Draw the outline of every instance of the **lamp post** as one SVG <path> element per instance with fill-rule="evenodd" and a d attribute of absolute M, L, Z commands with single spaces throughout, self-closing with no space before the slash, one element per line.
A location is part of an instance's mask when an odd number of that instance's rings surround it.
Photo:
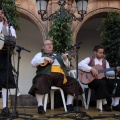
<path fill-rule="evenodd" d="M 49 0 L 36 0 L 38 11 L 38 12 L 41 16 L 42 21 L 51 20 L 55 17 L 63 17 L 66 12 L 69 16 L 70 16 L 72 21 L 79 20 L 77 21 L 82 21 L 84 17 L 84 14 L 85 16 L 87 10 L 87 6 L 88 0 L 75 0 L 76 2 L 76 3 L 78 14 L 80 14 L 80 17 L 76 17 L 74 14 L 70 13 L 70 11 L 64 8 L 66 7 L 64 7 L 66 3 L 66 0 L 58 0 L 58 4 L 60 7 L 59 11 L 55 11 L 55 13 L 53 13 L 49 16 L 48 17 L 44 15 L 48 14 L 47 13 L 47 9 Z"/>

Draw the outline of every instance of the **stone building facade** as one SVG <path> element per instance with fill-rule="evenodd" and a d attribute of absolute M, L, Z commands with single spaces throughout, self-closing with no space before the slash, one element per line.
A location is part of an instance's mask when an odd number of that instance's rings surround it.
<path fill-rule="evenodd" d="M 85 16 L 82 22 L 76 21 L 74 21 L 72 25 L 73 35 L 73 39 L 75 42 L 77 34 L 79 30 L 83 24 L 90 19 L 94 18 L 95 16 L 101 14 L 99 13 L 112 12 L 110 11 L 120 12 L 120 1 L 118 0 L 88 0 L 87 14 Z M 40 15 L 38 14 L 36 4 L 36 0 L 16 0 L 16 4 L 18 4 L 17 10 L 21 13 L 21 15 L 28 19 L 36 25 L 39 29 L 42 34 L 43 41 L 44 40 L 48 37 L 46 36 L 49 30 L 51 25 L 51 21 L 41 21 Z M 70 10 L 72 13 L 78 17 L 80 16 L 78 15 L 75 1 L 71 0 L 68 0 L 66 6 L 65 4 L 66 9 Z M 48 6 L 48 16 L 58 9 L 59 7 L 56 0 L 50 0 Z"/>

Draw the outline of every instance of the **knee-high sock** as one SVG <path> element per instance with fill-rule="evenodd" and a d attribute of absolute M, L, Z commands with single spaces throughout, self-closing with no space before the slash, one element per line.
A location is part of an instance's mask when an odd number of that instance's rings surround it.
<path fill-rule="evenodd" d="M 103 105 L 107 104 L 107 103 L 106 99 L 102 99 L 102 101 Z"/>
<path fill-rule="evenodd" d="M 36 94 L 36 98 L 38 103 L 38 106 L 43 106 L 43 101 L 44 95 Z"/>
<path fill-rule="evenodd" d="M 117 97 L 113 98 L 113 106 L 115 106 L 119 104 L 120 97 Z"/>
<path fill-rule="evenodd" d="M 74 96 L 73 96 L 69 94 L 67 96 L 67 105 L 72 104 L 73 104 L 73 102 Z"/>
<path fill-rule="evenodd" d="M 3 88 L 2 89 L 2 96 L 3 108 L 6 107 L 6 101 L 7 97 L 6 99 L 7 95 L 7 89 Z M 9 93 L 8 91 L 8 95 L 9 97 Z M 8 99 L 9 99 L 9 98 L 8 97 Z"/>

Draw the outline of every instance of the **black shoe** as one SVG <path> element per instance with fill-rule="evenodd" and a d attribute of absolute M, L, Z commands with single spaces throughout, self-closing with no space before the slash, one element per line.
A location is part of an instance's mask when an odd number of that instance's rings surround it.
<path fill-rule="evenodd" d="M 107 104 L 103 105 L 103 107 L 104 111 L 111 112 L 112 111 L 111 107 Z"/>
<path fill-rule="evenodd" d="M 68 113 L 69 112 L 74 111 L 74 108 L 72 104 L 68 104 L 70 105 L 66 105 Z"/>
<path fill-rule="evenodd" d="M 119 104 L 115 106 L 112 106 L 113 110 L 118 111 L 120 111 L 120 105 Z"/>
<path fill-rule="evenodd" d="M 10 116 L 10 112 L 8 108 L 6 107 L 4 107 L 1 112 L 1 116 L 6 117 Z"/>
<path fill-rule="evenodd" d="M 39 106 L 38 109 L 38 114 L 44 114 L 45 112 L 43 106 Z"/>

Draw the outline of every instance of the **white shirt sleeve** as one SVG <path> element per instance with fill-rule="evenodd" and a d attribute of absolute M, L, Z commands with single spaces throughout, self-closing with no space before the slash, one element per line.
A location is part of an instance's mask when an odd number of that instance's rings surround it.
<path fill-rule="evenodd" d="M 80 62 L 78 64 L 78 68 L 83 71 L 88 72 L 90 72 L 92 67 L 88 65 L 90 61 L 90 58 L 88 57 L 86 58 Z"/>
<path fill-rule="evenodd" d="M 31 65 L 34 67 L 36 67 L 42 63 L 44 63 L 44 57 L 42 57 L 42 53 L 40 52 L 41 53 L 37 53 L 31 61 Z"/>
<path fill-rule="evenodd" d="M 115 76 L 115 71 L 111 70 L 113 71 L 110 71 L 106 72 L 106 76 L 110 77 L 111 75 L 111 77 L 114 76 Z M 106 68 L 110 68 L 110 66 L 108 62 L 106 60 Z"/>
<path fill-rule="evenodd" d="M 11 35 L 15 37 L 16 39 L 17 35 L 16 37 L 16 32 L 14 28 L 12 27 L 14 26 L 10 26 L 10 31 Z M 6 28 L 9 35 L 9 27 L 7 26 Z"/>

